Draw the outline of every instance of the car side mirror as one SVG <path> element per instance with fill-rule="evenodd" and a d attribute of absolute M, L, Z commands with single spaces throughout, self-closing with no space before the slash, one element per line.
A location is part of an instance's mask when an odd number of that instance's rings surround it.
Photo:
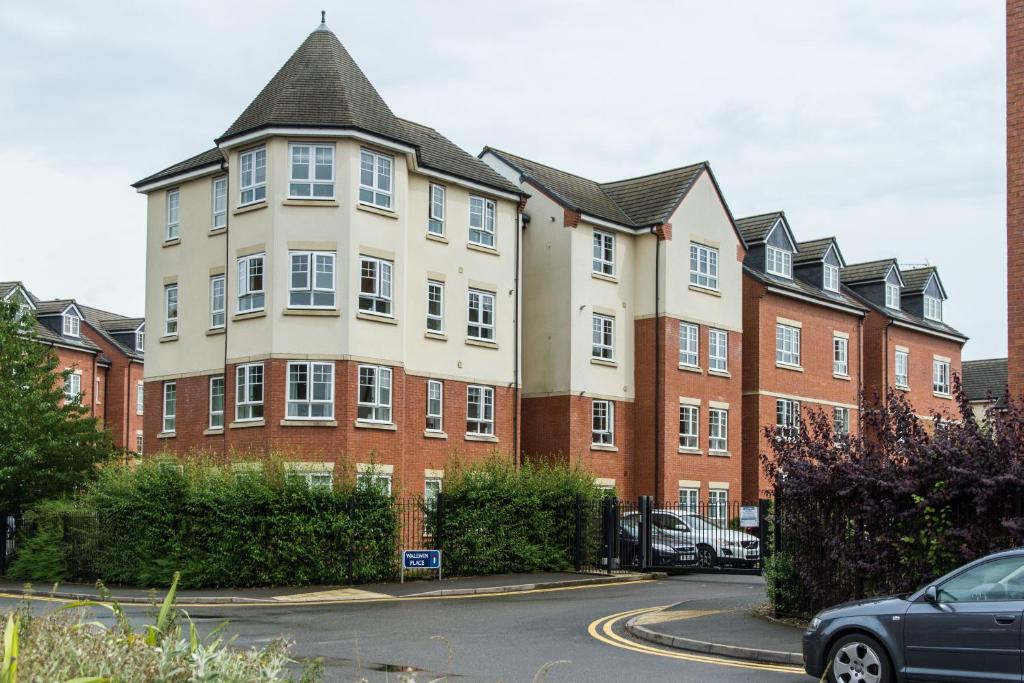
<path fill-rule="evenodd" d="M 937 604 L 939 602 L 938 597 L 938 591 L 935 585 L 927 586 L 924 596 L 925 601 L 933 604 Z"/>

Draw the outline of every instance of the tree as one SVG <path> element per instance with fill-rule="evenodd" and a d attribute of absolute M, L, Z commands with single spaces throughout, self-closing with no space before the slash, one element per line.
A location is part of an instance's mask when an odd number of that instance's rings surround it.
<path fill-rule="evenodd" d="M 57 357 L 53 348 L 36 340 L 34 319 L 13 302 L 0 300 L 0 513 L 18 512 L 39 501 L 70 493 L 93 475 L 97 465 L 112 457 L 114 450 L 110 434 L 99 429 L 98 420 L 89 416 L 79 401 L 65 401 L 63 385 L 71 370 L 59 371 Z"/>

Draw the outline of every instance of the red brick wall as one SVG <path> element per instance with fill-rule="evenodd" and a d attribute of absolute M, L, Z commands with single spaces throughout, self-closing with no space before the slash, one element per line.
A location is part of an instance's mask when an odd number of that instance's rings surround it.
<path fill-rule="evenodd" d="M 466 439 L 466 383 L 444 379 L 443 418 L 447 439 L 425 437 L 426 378 L 407 374 L 400 368 L 392 368 L 392 420 L 397 428 L 393 430 L 356 427 L 358 363 L 343 361 L 335 362 L 335 426 L 282 426 L 285 415 L 286 360 L 264 360 L 264 426 L 231 428 L 234 411 L 234 365 L 228 366 L 225 402 L 226 428 L 223 433 L 207 434 L 209 403 L 209 377 L 177 378 L 176 434 L 171 438 L 161 438 L 163 381 L 148 381 L 145 386 L 145 437 L 148 454 L 164 451 L 181 454 L 193 450 L 228 453 L 234 461 L 271 453 L 295 461 L 335 461 L 340 467 L 373 461 L 394 466 L 394 490 L 419 495 L 423 491 L 424 469 L 443 469 L 453 456 L 465 460 L 479 460 L 495 454 L 511 459 L 514 391 L 508 387 L 495 386 L 495 433 L 498 443 Z"/>
<path fill-rule="evenodd" d="M 1008 0 L 1006 17 L 1007 83 L 1007 174 L 1008 328 L 1009 384 L 1015 395 L 1024 391 L 1024 124 L 1024 39 L 1024 0 Z"/>
<path fill-rule="evenodd" d="M 85 323 L 82 327 L 83 335 L 100 347 L 105 355 L 111 362 L 102 385 L 105 425 L 112 435 L 116 447 L 134 451 L 136 430 L 143 429 L 141 416 L 136 415 L 136 382 L 143 377 L 143 364 L 128 357 L 117 347 Z"/>
<path fill-rule="evenodd" d="M 88 410 L 90 415 L 99 418 L 102 426 L 103 422 L 105 403 L 95 404 L 95 381 L 98 376 L 104 384 L 106 380 L 106 371 L 104 367 L 98 366 L 96 354 L 54 346 L 54 350 L 58 358 L 58 366 L 55 371 L 60 372 L 68 368 L 73 368 L 81 374 L 81 403 Z"/>

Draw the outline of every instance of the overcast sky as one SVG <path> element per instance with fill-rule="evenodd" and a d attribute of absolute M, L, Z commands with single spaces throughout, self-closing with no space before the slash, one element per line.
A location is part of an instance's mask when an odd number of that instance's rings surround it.
<path fill-rule="evenodd" d="M 619 179 L 709 159 L 735 216 L 784 209 L 799 240 L 836 235 L 848 262 L 896 256 L 902 264 L 937 264 L 949 295 L 945 319 L 971 337 L 964 358 L 1006 355 L 1004 7 L 1003 2 L 724 2 L 443 2 L 226 1 L 120 2 L 59 0 L 44 3 L 4 2 L 0 10 L 0 231 L 0 280 L 20 279 L 41 298 L 68 297 L 127 314 L 143 314 L 145 201 L 129 183 L 210 147 L 319 21 L 319 10 L 397 115 L 433 126 L 475 155 L 487 143 L 598 180 Z"/>

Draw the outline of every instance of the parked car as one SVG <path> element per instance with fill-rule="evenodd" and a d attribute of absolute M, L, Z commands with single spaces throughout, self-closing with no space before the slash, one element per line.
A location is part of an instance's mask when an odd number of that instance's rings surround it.
<path fill-rule="evenodd" d="M 652 531 L 652 560 L 655 565 L 661 567 L 670 567 L 692 565 L 697 559 L 696 548 L 692 542 L 682 534 L 655 528 Z M 633 566 L 639 563 L 640 553 L 639 531 L 638 527 L 639 517 L 634 515 L 626 515 L 620 525 L 621 547 L 621 560 L 624 565 Z"/>
<path fill-rule="evenodd" d="M 724 528 L 698 514 L 665 509 L 652 510 L 652 526 L 656 529 L 684 535 L 697 549 L 697 565 L 703 568 L 708 568 L 728 564 L 739 567 L 754 567 L 760 560 L 760 546 L 758 537 L 743 532 Z M 637 518 L 639 513 L 631 513 L 623 519 Z"/>
<path fill-rule="evenodd" d="M 990 555 L 970 563 L 910 594 L 851 602 L 824 610 L 812 619 L 803 637 L 804 668 L 809 675 L 835 682 L 889 683 L 896 681 L 1021 681 L 1024 676 L 1022 669 L 1022 619 L 1024 615 L 1024 548 Z"/>

